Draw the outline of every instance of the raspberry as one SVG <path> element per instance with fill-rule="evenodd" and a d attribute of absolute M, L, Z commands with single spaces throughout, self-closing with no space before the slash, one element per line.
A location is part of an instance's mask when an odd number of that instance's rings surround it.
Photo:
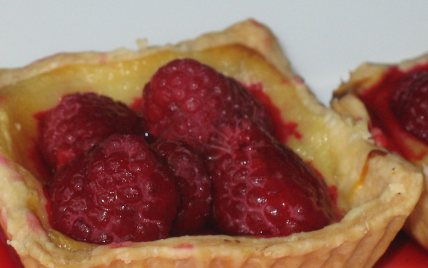
<path fill-rule="evenodd" d="M 160 68 L 145 87 L 143 93 L 142 109 L 147 128 L 156 137 L 164 137 L 168 139 L 176 139 L 185 141 L 197 149 L 201 149 L 209 138 L 218 122 L 226 118 L 249 118 L 270 131 L 273 127 L 267 111 L 240 83 L 219 73 L 210 67 L 191 59 L 175 60 Z"/>
<path fill-rule="evenodd" d="M 332 202 L 329 196 L 327 187 L 323 180 L 296 154 L 286 146 L 279 143 L 256 125 L 248 120 L 233 121 L 221 124 L 218 130 L 211 138 L 205 150 L 208 163 L 208 168 L 212 177 L 213 205 L 213 212 L 217 227 L 224 233 L 231 235 L 250 235 L 285 236 L 293 233 L 320 229 L 334 220 L 334 214 Z"/>
<path fill-rule="evenodd" d="M 114 134 L 102 142 L 96 145 L 67 164 L 57 172 L 48 186 L 48 192 L 51 202 L 51 214 L 54 228 L 76 240 L 93 243 L 104 244 L 113 242 L 132 241 L 148 241 L 167 238 L 179 204 L 179 198 L 173 173 L 150 148 L 146 141 L 141 136 Z"/>
<path fill-rule="evenodd" d="M 181 198 L 181 205 L 178 210 L 177 216 L 174 222 L 171 234 L 175 236 L 194 234 L 202 228 L 208 220 L 211 209 L 211 183 L 201 155 L 195 149 L 184 142 L 180 141 L 175 141 L 159 140 L 151 145 L 154 150 L 164 157 L 176 176 L 176 180 Z"/>
<path fill-rule="evenodd" d="M 424 71 L 418 71 L 406 75 L 397 86 L 394 91 L 391 105 L 392 111 L 405 131 L 410 133 L 428 144 L 428 72 Z"/>
<path fill-rule="evenodd" d="M 44 159 L 48 166 L 54 170 L 59 168 L 73 159 L 78 155 L 109 136 L 114 133 L 127 134 L 142 134 L 144 130 L 141 119 L 123 103 L 113 101 L 111 98 L 93 93 L 76 93 L 64 97 L 59 104 L 47 113 L 41 120 L 41 149 Z"/>

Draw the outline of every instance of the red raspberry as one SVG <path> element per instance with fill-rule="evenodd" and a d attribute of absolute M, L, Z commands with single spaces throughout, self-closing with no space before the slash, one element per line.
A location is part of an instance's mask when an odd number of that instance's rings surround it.
<path fill-rule="evenodd" d="M 225 124 L 221 124 L 217 133 L 213 135 L 205 150 L 209 169 L 212 179 L 213 203 L 213 211 L 215 220 L 218 227 L 222 232 L 232 235 L 250 235 L 285 236 L 293 233 L 320 229 L 334 220 L 333 206 L 325 183 L 301 158 L 285 145 L 280 144 L 256 125 L 246 119 Z"/>
<path fill-rule="evenodd" d="M 146 141 L 141 137 L 133 135 L 126 135 L 114 134 L 108 138 L 77 157 L 58 171 L 52 181 L 48 186 L 48 194 L 51 200 L 51 215 L 55 229 L 79 241 L 102 244 L 125 241 L 148 241 L 167 238 L 179 204 L 179 198 L 173 173 L 150 148 Z"/>
<path fill-rule="evenodd" d="M 201 155 L 195 149 L 184 142 L 180 141 L 175 141 L 159 140 L 151 146 L 156 152 L 165 157 L 166 161 L 169 165 L 175 174 L 177 183 L 181 198 L 181 206 L 179 207 L 177 216 L 173 224 L 172 235 L 179 236 L 193 234 L 200 230 L 204 226 L 208 219 L 211 211 L 211 183 Z"/>
<path fill-rule="evenodd" d="M 198 149 L 202 148 L 209 138 L 217 123 L 225 118 L 248 118 L 255 121 L 270 131 L 273 127 L 267 111 L 240 83 L 219 73 L 210 67 L 191 59 L 175 60 L 160 68 L 144 88 L 142 110 L 145 117 L 146 125 L 150 132 L 156 137 L 164 137 L 168 139 L 176 139 L 183 140 Z"/>
<path fill-rule="evenodd" d="M 142 134 L 144 128 L 142 124 L 142 120 L 130 109 L 125 104 L 113 101 L 111 98 L 93 93 L 76 93 L 64 97 L 59 104 L 47 113 L 41 120 L 41 151 L 46 162 L 53 170 L 58 169 L 63 165 L 74 159 L 76 155 L 80 154 L 109 136 L 114 133 L 127 134 Z"/>
<path fill-rule="evenodd" d="M 405 76 L 394 90 L 391 106 L 392 110 L 399 122 L 405 130 L 427 143 L 428 143 L 428 72 L 424 71 L 420 71 L 416 72 L 410 73 Z"/>

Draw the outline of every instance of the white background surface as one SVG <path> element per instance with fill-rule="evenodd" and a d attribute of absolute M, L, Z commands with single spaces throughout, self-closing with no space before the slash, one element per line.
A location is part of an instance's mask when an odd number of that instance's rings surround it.
<path fill-rule="evenodd" d="M 100 1 L 12 1 L 0 0 L 0 67 L 7 68 L 24 66 L 37 59 L 60 52 L 72 52 L 93 50 L 100 51 L 107 51 L 120 47 L 136 49 L 136 38 L 147 38 L 152 45 L 160 45 L 168 42 L 175 43 L 184 39 L 190 39 L 208 31 L 221 30 L 234 23 L 252 17 L 270 27 L 279 39 L 285 53 L 290 60 L 296 72 L 300 74 L 322 102 L 327 103 L 330 99 L 332 90 L 349 77 L 348 73 L 364 61 L 381 62 L 393 62 L 417 56 L 428 51 L 428 1 L 386 1 L 369 0 L 349 1 L 340 0 L 330 1 L 271 1 L 267 0 L 247 1 L 218 0 L 214 1 Z"/>

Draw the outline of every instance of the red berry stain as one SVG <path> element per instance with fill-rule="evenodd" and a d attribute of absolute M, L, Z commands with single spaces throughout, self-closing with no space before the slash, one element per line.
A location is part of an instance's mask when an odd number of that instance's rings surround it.
<path fill-rule="evenodd" d="M 137 114 L 142 115 L 142 111 L 141 111 L 143 100 L 143 98 L 141 97 L 136 97 L 138 98 L 134 98 L 134 99 L 130 105 L 129 104 L 129 108 L 137 113 Z"/>
<path fill-rule="evenodd" d="M 14 248 L 7 244 L 7 240 L 3 230 L 0 226 L 0 257 L 1 267 L 4 268 L 22 268 L 24 267 L 21 262 Z"/>
<path fill-rule="evenodd" d="M 376 85 L 363 91 L 359 97 L 365 105 L 370 117 L 369 128 L 376 143 L 386 148 L 391 151 L 399 154 L 411 161 L 416 161 L 421 159 L 425 156 L 427 152 L 422 152 L 416 155 L 405 143 L 405 139 L 415 139 L 424 142 L 421 138 L 406 130 L 406 123 L 414 123 L 416 117 L 422 114 L 413 114 L 413 119 L 408 117 L 411 109 L 415 109 L 420 110 L 419 107 L 411 107 L 406 105 L 412 98 L 403 94 L 403 86 L 412 91 L 412 86 L 406 87 L 407 80 L 420 71 L 428 71 L 428 65 L 415 66 L 412 70 L 404 72 L 395 67 L 390 68 Z M 421 131 L 421 125 L 413 124 L 411 128 L 416 132 Z M 420 101 L 423 94 L 416 94 L 415 100 Z M 428 127 L 428 120 L 425 120 L 425 126 Z M 416 91 L 420 90 L 416 86 Z"/>
<path fill-rule="evenodd" d="M 415 242 L 408 236 L 404 232 L 400 232 L 392 242 L 390 246 L 385 253 L 377 262 L 372 268 L 424 268 L 428 266 L 428 252 L 423 248 Z"/>
<path fill-rule="evenodd" d="M 2 93 L 0 96 L 0 103 L 6 101 L 8 98 L 10 94 L 11 93 Z"/>
<path fill-rule="evenodd" d="M 297 122 L 285 122 L 281 115 L 281 111 L 278 107 L 274 105 L 271 99 L 263 90 L 262 84 L 258 83 L 254 83 L 250 85 L 244 85 L 261 104 L 266 108 L 270 115 L 272 119 L 274 127 L 273 135 L 279 142 L 283 143 L 287 143 L 289 137 L 293 136 L 298 139 L 302 139 L 303 135 L 297 130 L 298 126 Z"/>
<path fill-rule="evenodd" d="M 173 248 L 180 249 L 193 249 L 193 245 L 191 244 L 182 244 L 177 246 L 176 246 Z"/>
<path fill-rule="evenodd" d="M 33 163 L 35 167 L 37 173 L 40 174 L 40 180 L 46 182 L 50 180 L 52 176 L 52 169 L 48 168 L 47 164 L 44 160 L 41 149 L 39 140 L 36 139 L 33 148 L 31 148 L 29 154 L 29 158 Z M 41 121 L 44 119 L 49 111 L 42 111 L 33 115 L 33 118 L 38 122 L 37 125 L 37 133 L 40 138 L 42 134 L 42 132 Z"/>
<path fill-rule="evenodd" d="M 41 155 L 40 148 L 36 145 L 35 145 L 31 148 L 30 149 L 29 154 L 29 158 L 34 166 L 34 168 L 36 172 L 37 173 L 36 178 L 43 183 L 45 183 L 49 181 L 50 180 L 52 176 L 52 172 L 51 171 L 43 160 L 42 153 Z"/>

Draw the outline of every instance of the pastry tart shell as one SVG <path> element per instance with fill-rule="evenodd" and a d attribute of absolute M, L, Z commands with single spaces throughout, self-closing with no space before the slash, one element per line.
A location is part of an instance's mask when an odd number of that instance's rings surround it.
<path fill-rule="evenodd" d="M 370 141 L 366 125 L 341 116 L 318 102 L 299 76 L 293 73 L 274 36 L 268 28 L 253 20 L 248 20 L 232 26 L 221 32 L 209 33 L 192 40 L 173 45 L 150 47 L 142 40 L 138 51 L 121 49 L 108 53 L 93 52 L 61 54 L 40 60 L 23 68 L 0 70 L 0 196 L 1 224 L 8 238 L 8 243 L 14 247 L 26 267 L 283 267 L 371 267 L 384 252 L 402 226 L 415 205 L 422 190 L 422 175 L 419 169 L 401 158 L 373 145 Z M 186 236 L 148 242 L 95 245 L 74 241 L 57 232 L 51 228 L 46 207 L 48 203 L 43 190 L 43 177 L 33 153 L 37 139 L 37 124 L 34 114 L 53 107 L 62 95 L 76 91 L 95 91 L 131 105 L 140 95 L 143 86 L 160 66 L 175 58 L 194 58 L 247 85 L 259 85 L 279 111 L 284 123 L 291 122 L 296 126 L 294 133 L 283 141 L 321 173 L 329 186 L 338 190 L 337 206 L 343 213 L 341 220 L 317 231 L 293 234 L 289 236 L 269 238 L 214 235 Z"/>
<path fill-rule="evenodd" d="M 331 103 L 332 108 L 342 115 L 348 116 L 358 121 L 367 125 L 370 121 L 369 112 L 359 97 L 363 92 L 381 82 L 384 77 L 391 68 L 395 68 L 404 73 L 420 66 L 428 66 L 428 55 L 423 55 L 416 58 L 406 60 L 396 64 L 364 63 L 351 73 L 349 80 L 345 82 L 334 92 L 334 96 Z M 425 156 L 408 160 L 420 168 L 424 175 L 424 185 L 421 197 L 414 210 L 409 217 L 405 225 L 406 231 L 424 247 L 428 249 L 428 171 L 426 167 L 428 163 L 428 144 L 413 138 L 404 140 L 412 151 L 416 154 Z"/>

